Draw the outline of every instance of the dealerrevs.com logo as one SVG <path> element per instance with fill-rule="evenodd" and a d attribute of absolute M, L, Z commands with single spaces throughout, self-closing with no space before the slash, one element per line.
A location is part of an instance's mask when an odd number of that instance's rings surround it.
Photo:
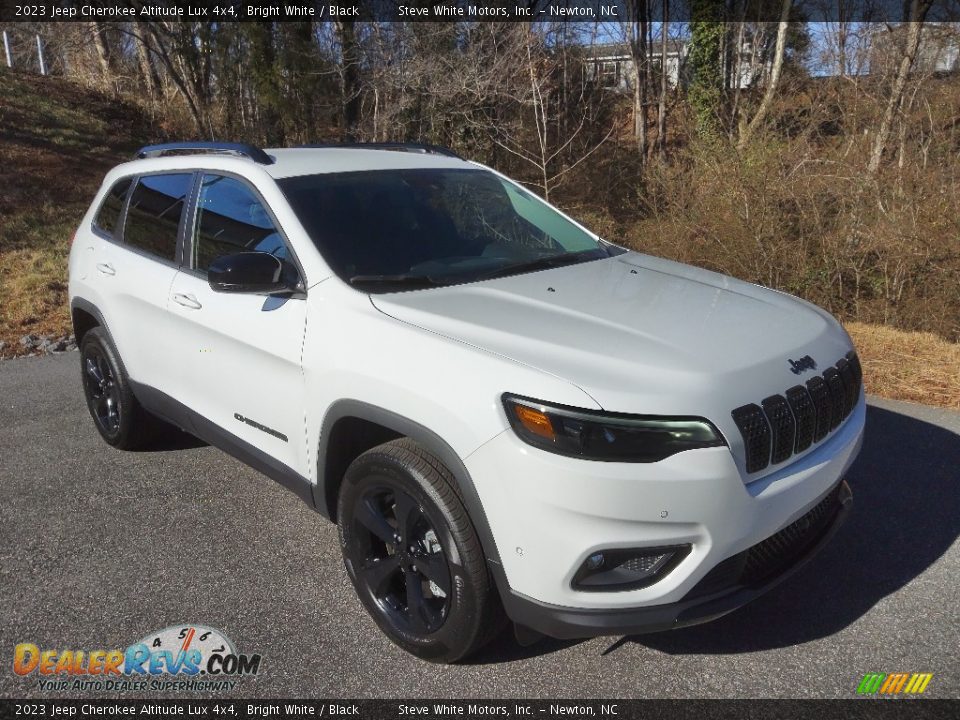
<path fill-rule="evenodd" d="M 185 624 L 166 628 L 149 634 L 124 649 L 42 649 L 34 643 L 20 643 L 14 649 L 13 670 L 19 676 L 37 675 L 39 689 L 46 691 L 90 691 L 113 692 L 148 691 L 203 691 L 232 690 L 242 676 L 256 675 L 260 670 L 261 654 L 238 654 L 232 641 L 221 631 L 203 625 Z"/>

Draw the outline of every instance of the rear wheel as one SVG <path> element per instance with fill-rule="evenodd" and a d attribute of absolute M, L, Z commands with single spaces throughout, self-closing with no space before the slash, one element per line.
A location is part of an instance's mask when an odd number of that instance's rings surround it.
<path fill-rule="evenodd" d="M 420 658 L 436 662 L 455 662 L 480 648 L 504 626 L 502 611 L 478 538 L 454 487 L 454 480 L 448 469 L 435 457 L 407 438 L 385 443 L 361 455 L 348 468 L 339 498 L 338 517 L 345 566 L 362 602 L 384 633 L 396 644 Z"/>
<path fill-rule="evenodd" d="M 104 330 L 98 326 L 85 333 L 80 346 L 82 383 L 88 410 L 101 437 L 109 444 L 120 449 L 132 449 L 140 447 L 153 437 L 160 423 L 142 408 L 132 392 L 127 375 L 117 352 Z"/>

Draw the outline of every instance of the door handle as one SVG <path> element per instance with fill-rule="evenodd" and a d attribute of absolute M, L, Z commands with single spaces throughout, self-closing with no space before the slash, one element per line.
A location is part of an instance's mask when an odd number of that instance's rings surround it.
<path fill-rule="evenodd" d="M 201 303 L 192 294 L 176 293 L 173 296 L 174 303 L 175 302 L 190 309 L 201 309 L 202 307 Z"/>
<path fill-rule="evenodd" d="M 99 272 L 106 275 L 112 276 L 116 274 L 115 268 L 109 263 L 99 263 L 95 266 Z"/>

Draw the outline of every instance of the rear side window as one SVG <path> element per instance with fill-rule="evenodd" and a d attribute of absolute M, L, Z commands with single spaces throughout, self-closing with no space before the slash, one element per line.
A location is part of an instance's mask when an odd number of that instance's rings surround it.
<path fill-rule="evenodd" d="M 216 175 L 203 175 L 197 205 L 197 216 L 193 250 L 193 268 L 205 272 L 213 260 L 221 256 L 242 252 L 256 251 L 269 253 L 283 261 L 289 261 L 288 253 L 281 236 L 270 215 L 257 195 L 245 183 L 232 177 Z"/>
<path fill-rule="evenodd" d="M 179 224 L 192 183 L 192 175 L 188 173 L 147 175 L 140 178 L 131 197 L 124 228 L 124 243 L 168 261 L 175 262 Z"/>
<path fill-rule="evenodd" d="M 104 198 L 94 222 L 94 227 L 108 235 L 112 236 L 119 223 L 124 201 L 131 182 L 131 178 L 124 178 L 116 182 Z"/>

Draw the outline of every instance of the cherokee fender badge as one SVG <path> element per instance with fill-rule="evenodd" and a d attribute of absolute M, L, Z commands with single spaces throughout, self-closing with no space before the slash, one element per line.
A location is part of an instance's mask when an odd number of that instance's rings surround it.
<path fill-rule="evenodd" d="M 239 413 L 235 413 L 234 418 L 252 427 L 277 438 L 284 442 L 288 442 L 288 438 L 286 435 L 244 416 Z"/>

